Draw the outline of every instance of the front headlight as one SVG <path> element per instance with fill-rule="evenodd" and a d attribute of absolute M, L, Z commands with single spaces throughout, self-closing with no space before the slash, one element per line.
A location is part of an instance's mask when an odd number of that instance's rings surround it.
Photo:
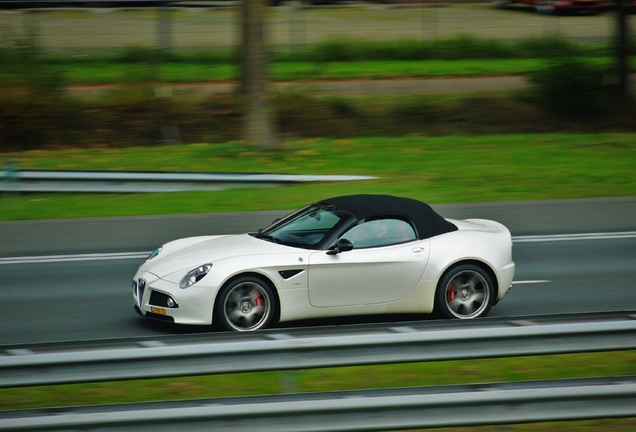
<path fill-rule="evenodd" d="M 146 259 L 146 261 L 149 261 L 157 256 L 161 253 L 162 249 L 162 247 L 159 247 L 159 248 L 152 252 Z"/>
<path fill-rule="evenodd" d="M 208 274 L 212 267 L 212 264 L 205 264 L 198 267 L 188 272 L 182 279 L 179 284 L 179 287 L 183 289 L 190 287 L 202 279 L 206 275 Z"/>

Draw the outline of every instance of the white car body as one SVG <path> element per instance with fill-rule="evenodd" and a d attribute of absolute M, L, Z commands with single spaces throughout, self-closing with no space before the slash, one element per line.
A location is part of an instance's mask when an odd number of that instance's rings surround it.
<path fill-rule="evenodd" d="M 384 246 L 363 248 L 334 253 L 332 249 L 308 249 L 275 243 L 247 234 L 184 238 L 163 245 L 160 253 L 142 264 L 134 276 L 133 287 L 134 306 L 140 314 L 184 324 L 208 325 L 213 323 L 215 307 L 222 287 L 238 277 L 248 275 L 262 280 L 273 287 L 276 315 L 272 322 L 338 316 L 395 313 L 433 313 L 441 277 L 450 269 L 465 264 L 481 267 L 492 278 L 494 295 L 485 311 L 505 296 L 511 285 L 515 268 L 512 258 L 511 233 L 501 224 L 490 220 L 469 219 L 463 221 L 447 220 L 456 230 L 438 235 Z M 189 271 L 207 264 L 213 265 L 208 273 L 191 286 L 184 289 L 179 285 Z M 164 301 L 168 295 L 178 307 L 167 307 Z M 449 301 L 455 298 L 455 288 L 448 296 Z"/>

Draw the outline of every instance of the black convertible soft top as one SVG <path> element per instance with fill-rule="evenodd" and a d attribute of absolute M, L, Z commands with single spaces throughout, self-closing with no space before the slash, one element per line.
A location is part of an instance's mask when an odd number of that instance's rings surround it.
<path fill-rule="evenodd" d="M 322 203 L 336 206 L 354 215 L 358 220 L 391 215 L 400 216 L 409 220 L 414 224 L 419 238 L 423 239 L 457 230 L 457 227 L 435 212 L 429 205 L 413 199 L 388 195 L 358 194 L 331 198 L 321 201 Z"/>

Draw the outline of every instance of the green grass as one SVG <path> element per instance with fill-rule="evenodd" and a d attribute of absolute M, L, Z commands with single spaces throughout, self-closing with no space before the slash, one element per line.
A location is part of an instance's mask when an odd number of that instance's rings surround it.
<path fill-rule="evenodd" d="M 451 39 L 432 41 L 405 40 L 397 41 L 341 41 L 329 40 L 292 50 L 272 51 L 270 55 L 270 78 L 274 80 L 362 79 L 409 77 L 473 76 L 533 73 L 547 58 L 562 57 L 577 57 L 596 65 L 607 66 L 614 62 L 611 47 L 600 44 L 579 44 L 560 37 L 523 39 L 511 42 L 459 36 Z M 74 56 L 52 55 L 35 56 L 18 45 L 0 47 L 0 76 L 4 83 L 23 80 L 25 74 L 37 68 L 39 74 L 60 77 L 66 85 L 83 84 L 111 84 L 125 82 L 196 82 L 237 80 L 238 74 L 236 53 L 229 49 L 159 54 L 150 48 L 130 47 L 112 55 L 94 55 Z M 632 61 L 632 66 L 636 69 L 636 62 Z"/>
<path fill-rule="evenodd" d="M 519 74 L 528 74 L 540 68 L 544 60 L 538 59 L 499 60 L 487 59 L 485 60 L 430 60 L 422 61 L 388 60 L 362 61 L 319 63 L 276 63 L 271 66 L 271 76 L 273 80 L 326 79 L 337 80 L 398 78 L 428 78 L 458 76 L 465 77 Z M 610 59 L 601 59 L 605 63 Z"/>
<path fill-rule="evenodd" d="M 385 193 L 411 197 L 431 203 L 448 203 L 580 198 L 636 195 L 636 177 L 633 170 L 636 160 L 636 134 L 544 134 L 389 138 L 311 139 L 284 142 L 278 151 L 258 151 L 239 143 L 178 145 L 170 146 L 91 149 L 38 150 L 0 155 L 16 157 L 21 169 L 261 172 L 299 174 L 339 174 L 377 176 L 376 180 L 298 185 L 270 189 L 244 188 L 213 192 L 92 195 L 88 194 L 4 195 L 0 201 L 0 220 L 107 216 L 292 209 L 325 197 L 353 193 Z"/>
<path fill-rule="evenodd" d="M 376 60 L 320 63 L 298 62 L 272 63 L 270 67 L 270 78 L 275 81 L 372 79 L 401 78 L 471 77 L 482 76 L 529 74 L 539 69 L 545 63 L 543 59 L 486 59 L 482 60 Z M 50 66 L 44 70 L 63 78 L 65 85 L 96 84 L 118 84 L 124 82 L 159 82 L 182 83 L 215 82 L 238 80 L 238 68 L 233 64 L 214 64 L 166 63 L 154 65 L 142 64 L 125 64 L 109 63 L 107 64 L 82 64 L 63 66 Z M 595 65 L 606 66 L 612 65 L 612 59 L 605 57 L 588 59 L 584 61 Z M 632 65 L 636 69 L 636 61 L 632 61 Z"/>

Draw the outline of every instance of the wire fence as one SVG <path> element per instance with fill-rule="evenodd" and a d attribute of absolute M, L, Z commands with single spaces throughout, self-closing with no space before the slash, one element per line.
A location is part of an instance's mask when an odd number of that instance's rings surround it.
<path fill-rule="evenodd" d="M 311 6 L 299 1 L 292 1 L 270 8 L 267 19 L 268 42 L 272 48 L 280 50 L 293 49 L 326 40 L 378 41 L 451 39 L 460 36 L 504 40 L 559 36 L 585 43 L 609 43 L 616 32 L 616 17 L 611 11 L 595 14 L 548 15 L 535 13 L 531 7 L 515 6 L 502 11 L 490 3 L 424 3 L 390 4 L 359 3 L 342 5 Z M 240 12 L 237 5 L 227 3 L 223 6 L 169 6 L 134 8 L 52 8 L 0 10 L 0 38 L 6 40 L 19 38 L 28 40 L 39 48 L 51 53 L 80 54 L 117 51 L 127 47 L 139 47 L 184 50 L 205 50 L 238 47 L 240 34 Z M 628 17 L 632 28 L 636 14 Z"/>

